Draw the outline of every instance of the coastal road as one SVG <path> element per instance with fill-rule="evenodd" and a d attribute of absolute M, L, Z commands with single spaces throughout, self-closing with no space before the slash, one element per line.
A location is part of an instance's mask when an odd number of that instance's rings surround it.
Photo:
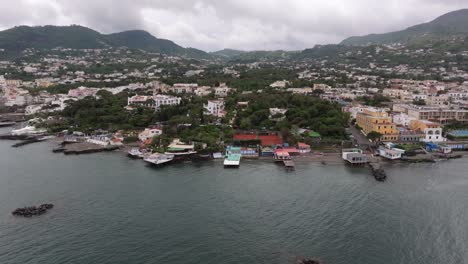
<path fill-rule="evenodd" d="M 349 129 L 357 143 L 360 147 L 364 149 L 368 149 L 371 144 L 365 135 L 360 132 L 362 131 L 360 131 L 353 126 L 350 126 Z"/>

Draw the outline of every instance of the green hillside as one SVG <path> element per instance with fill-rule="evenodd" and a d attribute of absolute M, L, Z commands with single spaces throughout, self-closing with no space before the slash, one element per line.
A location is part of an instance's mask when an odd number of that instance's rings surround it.
<path fill-rule="evenodd" d="M 466 41 L 465 41 L 468 36 L 468 9 L 464 9 L 452 12 L 451 12 L 440 17 L 430 22 L 410 27 L 404 30 L 383 34 L 374 34 L 358 37 L 351 37 L 343 41 L 341 44 L 359 46 L 373 44 L 390 44 L 399 43 L 416 46 L 435 45 L 442 43 L 451 43 L 456 45 L 460 45 L 460 48 L 468 47 Z"/>
<path fill-rule="evenodd" d="M 76 25 L 70 26 L 42 26 L 38 27 L 20 26 L 5 30 L 0 32 L 0 49 L 4 49 L 7 53 L 11 54 L 18 53 L 28 48 L 43 49 L 50 49 L 58 47 L 78 49 L 91 49 L 111 47 L 121 47 L 123 46 L 134 49 L 142 49 L 147 51 L 163 53 L 169 55 L 180 55 L 195 58 L 207 58 L 211 56 L 208 53 L 198 50 L 190 48 L 186 49 L 169 40 L 159 39 L 145 31 L 139 30 L 126 31 L 107 35 L 88 28 Z"/>

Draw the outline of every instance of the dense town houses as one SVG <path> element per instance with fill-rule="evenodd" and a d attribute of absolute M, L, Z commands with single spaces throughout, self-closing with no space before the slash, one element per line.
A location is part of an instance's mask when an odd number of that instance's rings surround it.
<path fill-rule="evenodd" d="M 274 92 L 320 98 L 331 102 L 346 111 L 367 136 L 375 131 L 383 136 L 375 141 L 416 142 L 444 142 L 445 138 L 438 131 L 454 122 L 468 124 L 468 76 L 466 66 L 453 60 L 444 62 L 432 61 L 428 67 L 424 67 L 412 61 L 437 53 L 430 49 L 414 50 L 398 46 L 378 46 L 372 55 L 363 50 L 338 52 L 337 58 L 325 57 L 300 60 L 269 60 L 224 62 L 217 59 L 205 59 L 195 62 L 181 56 L 170 56 L 125 48 L 114 48 L 81 50 L 57 48 L 50 54 L 40 53 L 40 59 L 34 59 L 38 52 L 31 49 L 24 52 L 29 59 L 19 63 L 5 60 L 0 62 L 0 68 L 4 75 L 0 77 L 0 103 L 8 107 L 16 106 L 29 115 L 63 110 L 72 100 L 81 100 L 89 96 L 99 100 L 98 92 L 103 90 L 116 95 L 125 93 L 123 98 L 127 98 L 127 109 L 133 109 L 137 106 L 160 110 L 165 106 L 173 106 L 176 111 L 183 100 L 185 106 L 198 103 L 196 110 L 215 117 L 231 116 L 236 117 L 242 112 L 256 112 L 248 98 L 264 93 Z M 291 105 L 270 105 L 264 110 L 270 122 L 266 123 L 266 128 L 275 129 L 276 124 L 287 119 Z M 410 56 L 413 60 L 403 63 L 381 60 L 375 55 L 385 53 L 397 56 Z M 186 113 L 177 119 L 196 123 L 200 122 Z M 260 74 L 264 71 L 269 73 L 260 77 L 252 76 L 251 71 Z M 354 62 L 348 62 L 347 57 L 359 58 Z M 452 56 L 468 56 L 465 51 Z M 233 126 L 240 125 L 233 122 Z"/>
<path fill-rule="evenodd" d="M 393 111 L 407 114 L 408 116 L 417 120 L 424 120 L 437 122 L 441 124 L 447 124 L 453 121 L 464 123 L 468 123 L 468 110 L 464 109 L 457 108 L 453 106 L 420 106 L 409 104 L 395 104 L 393 107 Z"/>

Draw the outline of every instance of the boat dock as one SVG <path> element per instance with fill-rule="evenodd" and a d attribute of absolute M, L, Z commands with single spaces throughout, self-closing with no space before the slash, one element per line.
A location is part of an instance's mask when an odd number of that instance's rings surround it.
<path fill-rule="evenodd" d="M 15 125 L 17 123 L 15 122 L 0 122 L 0 127 L 10 127 Z"/>

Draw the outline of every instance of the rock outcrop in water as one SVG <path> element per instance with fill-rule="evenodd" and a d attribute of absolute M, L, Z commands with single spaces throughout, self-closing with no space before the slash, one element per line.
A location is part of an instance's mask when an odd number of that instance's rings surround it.
<path fill-rule="evenodd" d="M 35 206 L 30 207 L 18 208 L 11 213 L 15 216 L 30 217 L 44 214 L 49 210 L 53 208 L 55 206 L 52 204 L 43 204 L 37 207 Z"/>
<path fill-rule="evenodd" d="M 317 260 L 307 259 L 302 259 L 298 261 L 297 264 L 323 264 L 323 263 Z"/>
<path fill-rule="evenodd" d="M 369 166 L 371 170 L 371 172 L 375 179 L 380 182 L 384 182 L 387 178 L 387 176 L 385 172 L 380 166 L 379 164 L 370 163 Z"/>

